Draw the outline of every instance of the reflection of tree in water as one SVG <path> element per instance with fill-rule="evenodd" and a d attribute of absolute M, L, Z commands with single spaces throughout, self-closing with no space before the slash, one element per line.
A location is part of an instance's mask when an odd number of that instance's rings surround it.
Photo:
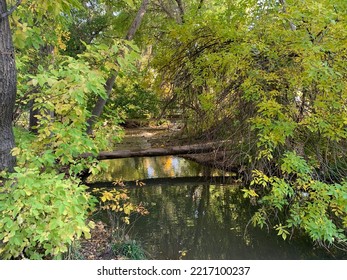
<path fill-rule="evenodd" d="M 158 203 L 150 210 L 152 216 L 147 218 L 153 233 L 157 232 L 156 240 L 161 240 L 160 245 L 161 249 L 167 258 L 174 259 L 179 257 L 179 251 L 188 250 L 187 258 L 198 258 L 207 254 L 205 252 L 210 252 L 208 258 L 216 257 L 214 251 L 220 256 L 220 250 L 226 248 L 225 239 L 229 240 L 231 213 L 225 209 L 227 205 L 223 196 L 225 192 L 230 192 L 227 188 L 197 185 L 193 186 L 178 188 L 162 187 L 158 187 L 150 194 L 144 189 L 136 191 L 136 196 L 146 202 L 146 197 L 152 201 L 154 200 L 147 195 L 153 196 Z M 159 189 L 161 189 L 160 196 L 155 195 Z M 136 227 L 143 228 L 140 224 Z M 245 225 L 248 221 L 242 221 Z M 230 200 L 231 195 L 227 196 Z M 141 192 L 142 195 L 138 196 Z"/>
<path fill-rule="evenodd" d="M 137 201 L 143 201 L 148 203 L 147 207 L 150 212 L 149 215 L 138 220 L 134 228 L 135 236 L 141 239 L 146 249 L 157 259 L 178 259 L 181 251 L 187 251 L 186 259 L 284 259 L 319 258 L 306 249 L 312 245 L 304 242 L 296 243 L 284 242 L 274 234 L 249 227 L 248 233 L 243 232 L 252 214 L 251 205 L 245 200 L 237 187 L 232 187 L 208 185 L 196 185 L 177 187 L 163 186 L 149 187 L 134 189 L 130 196 Z"/>
<path fill-rule="evenodd" d="M 138 180 L 150 178 L 182 177 L 191 176 L 200 176 L 204 174 L 204 170 L 202 166 L 194 162 L 177 157 L 171 156 L 163 156 L 159 157 L 128 158 L 121 159 L 107 160 L 103 161 L 108 166 L 106 171 L 96 176 L 90 178 L 91 181 L 100 181 L 104 182 L 113 181 L 117 179 L 130 180 Z"/>

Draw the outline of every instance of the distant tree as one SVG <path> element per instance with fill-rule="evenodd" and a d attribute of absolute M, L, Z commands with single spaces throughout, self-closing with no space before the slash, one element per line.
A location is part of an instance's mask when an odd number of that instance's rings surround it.
<path fill-rule="evenodd" d="M 92 115 L 88 120 L 88 129 L 87 131 L 89 135 L 90 133 L 91 135 L 93 126 L 97 119 L 102 113 L 105 105 L 108 99 L 109 98 L 116 80 L 117 74 L 118 73 L 112 72 L 106 82 L 105 87 L 106 93 L 107 91 L 107 96 L 106 98 L 100 97 L 98 98 L 92 111 Z M 129 41 L 133 40 L 133 38 L 136 32 L 140 26 L 142 20 L 147 10 L 149 0 L 143 0 L 135 17 L 124 39 Z"/>

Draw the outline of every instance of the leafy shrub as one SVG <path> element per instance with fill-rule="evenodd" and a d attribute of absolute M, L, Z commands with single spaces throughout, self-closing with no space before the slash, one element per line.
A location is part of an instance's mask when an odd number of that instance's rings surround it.
<path fill-rule="evenodd" d="M 61 259 L 64 253 L 68 251 L 69 246 L 75 240 L 83 236 L 89 239 L 90 235 L 90 227 L 93 227 L 93 223 L 86 224 L 86 220 L 93 204 L 93 200 L 90 195 L 86 192 L 86 187 L 80 185 L 76 178 L 64 179 L 64 174 L 50 173 L 42 173 L 35 169 L 17 168 L 15 173 L 9 175 L 3 187 L 1 187 L 0 200 L 0 211 L 2 214 L 0 220 L 0 254 L 1 258 L 6 259 L 20 258 L 39 259 Z"/>
<path fill-rule="evenodd" d="M 131 202 L 128 194 L 128 190 L 124 188 L 120 189 L 115 188 L 110 190 L 105 190 L 105 188 L 99 188 L 93 190 L 93 194 L 99 197 L 99 210 L 106 211 L 114 238 L 118 240 L 124 240 L 127 233 L 127 226 L 131 224 L 130 219 L 132 215 L 136 214 L 143 215 L 147 215 L 149 212 L 141 203 L 137 205 Z M 114 182 L 114 186 L 124 184 L 120 181 L 118 182 Z"/>
<path fill-rule="evenodd" d="M 128 235 L 130 230 L 133 226 L 134 221 L 130 221 L 133 217 L 138 218 L 139 215 L 146 215 L 149 213 L 142 203 L 136 204 L 132 203 L 128 194 L 128 190 L 125 188 L 115 188 L 111 189 L 99 188 L 93 189 L 93 194 L 98 198 L 99 204 L 97 208 L 108 216 L 108 222 L 111 232 L 111 236 L 112 250 L 115 256 L 118 256 L 136 260 L 146 259 L 146 254 L 140 245 L 134 240 L 130 240 Z M 120 180 L 118 180 L 113 183 L 116 186 L 124 187 L 124 183 Z"/>
<path fill-rule="evenodd" d="M 11 153 L 17 157 L 17 165 L 21 167 L 36 168 L 49 172 L 53 171 L 66 172 L 74 176 L 85 170 L 96 173 L 97 163 L 95 156 L 100 150 L 105 149 L 109 144 L 103 132 L 91 137 L 86 133 L 87 121 L 91 114 L 88 108 L 88 101 L 98 96 L 105 96 L 104 84 L 105 78 L 101 72 L 92 68 L 86 63 L 67 57 L 59 57 L 55 63 L 46 68 L 39 64 L 36 75 L 23 75 L 23 80 L 19 80 L 19 91 L 21 95 L 25 95 L 28 100 L 22 101 L 29 104 L 33 103 L 33 107 L 37 112 L 36 117 L 38 124 L 32 127 L 37 133 L 31 133 L 23 128 L 28 125 L 24 122 L 22 127 L 15 127 L 16 148 Z M 79 157 L 81 154 L 89 154 L 95 157 Z M 28 96 L 27 92 L 34 92 Z"/>
<path fill-rule="evenodd" d="M 128 76 L 125 78 L 118 78 L 117 89 L 118 94 L 112 97 L 107 108 L 107 112 L 112 116 L 112 112 L 117 112 L 117 115 L 121 115 L 127 118 L 134 119 L 146 119 L 158 116 L 159 110 L 159 99 L 157 95 L 153 92 L 145 88 L 141 83 L 134 81 L 129 80 Z M 139 75 L 137 78 L 142 79 Z"/>
<path fill-rule="evenodd" d="M 302 157 L 293 152 L 286 152 L 283 158 L 281 168 L 281 177 L 273 176 L 268 176 L 258 170 L 253 171 L 254 180 L 251 183 L 251 189 L 244 189 L 244 196 L 254 199 L 260 197 L 259 202 L 261 208 L 252 218 L 253 225 L 257 225 L 261 227 L 265 224 L 270 225 L 271 221 L 278 220 L 277 224 L 273 226 L 284 239 L 295 229 L 303 230 L 314 241 L 323 246 L 335 244 L 342 248 L 347 247 L 347 239 L 345 233 L 347 226 L 347 182 L 331 184 L 314 179 L 313 170 Z"/>
<path fill-rule="evenodd" d="M 117 243 L 113 244 L 112 249 L 114 254 L 123 257 L 133 260 L 143 260 L 147 259 L 146 254 L 141 245 L 134 240 L 129 240 L 123 243 Z"/>

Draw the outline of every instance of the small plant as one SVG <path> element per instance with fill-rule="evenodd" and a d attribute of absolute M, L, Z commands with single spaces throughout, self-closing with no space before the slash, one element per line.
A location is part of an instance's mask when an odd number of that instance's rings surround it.
<path fill-rule="evenodd" d="M 128 195 L 128 190 L 124 189 L 116 189 L 106 190 L 105 188 L 101 188 L 93 191 L 94 194 L 99 197 L 99 208 L 104 211 L 108 214 L 110 226 L 113 233 L 119 239 L 124 239 L 126 232 L 126 226 L 130 224 L 130 218 L 132 214 L 136 214 L 145 215 L 149 213 L 142 204 L 136 205 L 130 202 L 130 198 Z M 123 182 L 117 181 L 113 185 L 124 186 Z"/>
<path fill-rule="evenodd" d="M 112 250 L 115 255 L 122 256 L 129 259 L 146 259 L 145 253 L 139 244 L 133 240 L 129 240 L 128 232 L 132 228 L 132 224 L 130 221 L 132 215 L 147 215 L 149 212 L 141 203 L 137 205 L 130 202 L 130 198 L 128 195 L 128 190 L 124 188 L 124 184 L 121 180 L 117 180 L 113 185 L 123 188 L 115 188 L 107 191 L 105 188 L 96 189 L 92 192 L 99 198 L 99 209 L 106 212 L 108 216 L 111 229 L 111 236 Z"/>
<path fill-rule="evenodd" d="M 81 245 L 79 241 L 75 242 L 73 242 L 69 247 L 67 252 L 64 254 L 63 259 L 66 260 L 81 260 L 85 259 L 85 257 L 81 251 Z"/>
<path fill-rule="evenodd" d="M 130 240 L 120 243 L 116 243 L 112 245 L 112 250 L 115 255 L 129 259 L 134 260 L 143 260 L 147 259 L 146 254 L 141 245 L 134 240 Z"/>

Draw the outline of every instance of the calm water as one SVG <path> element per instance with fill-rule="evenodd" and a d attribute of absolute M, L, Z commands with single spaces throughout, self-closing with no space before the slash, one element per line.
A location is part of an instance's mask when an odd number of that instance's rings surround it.
<path fill-rule="evenodd" d="M 130 237 L 139 241 L 153 259 L 248 259 L 328 259 L 334 257 L 319 249 L 314 249 L 313 245 L 305 238 L 297 238 L 286 242 L 276 236 L 275 232 L 255 228 L 251 225 L 246 227 L 254 210 L 247 200 L 243 199 L 239 186 L 225 185 L 203 180 L 201 176 L 205 175 L 214 176 L 222 176 L 221 172 L 216 170 L 209 170 L 193 162 L 176 157 L 157 157 L 153 158 L 142 158 L 124 159 L 108 161 L 108 171 L 93 180 L 107 182 L 121 179 L 128 181 L 147 179 L 145 187 L 135 187 L 134 183 L 127 184 L 130 189 L 130 197 L 134 203 L 143 202 L 151 214 L 137 218 L 130 231 Z M 346 255 L 339 255 L 334 256 L 339 259 L 347 259 Z M 183 176 L 182 180 L 176 179 Z"/>
<path fill-rule="evenodd" d="M 91 177 L 91 181 L 104 182 L 111 182 L 115 180 L 123 179 L 125 181 L 130 181 L 147 179 L 166 178 L 175 178 L 203 176 L 227 176 L 231 175 L 230 173 L 205 167 L 195 162 L 178 157 L 172 156 L 160 156 L 158 157 L 128 158 L 123 159 L 107 160 L 104 161 L 108 167 L 107 171 L 94 177 Z"/>

